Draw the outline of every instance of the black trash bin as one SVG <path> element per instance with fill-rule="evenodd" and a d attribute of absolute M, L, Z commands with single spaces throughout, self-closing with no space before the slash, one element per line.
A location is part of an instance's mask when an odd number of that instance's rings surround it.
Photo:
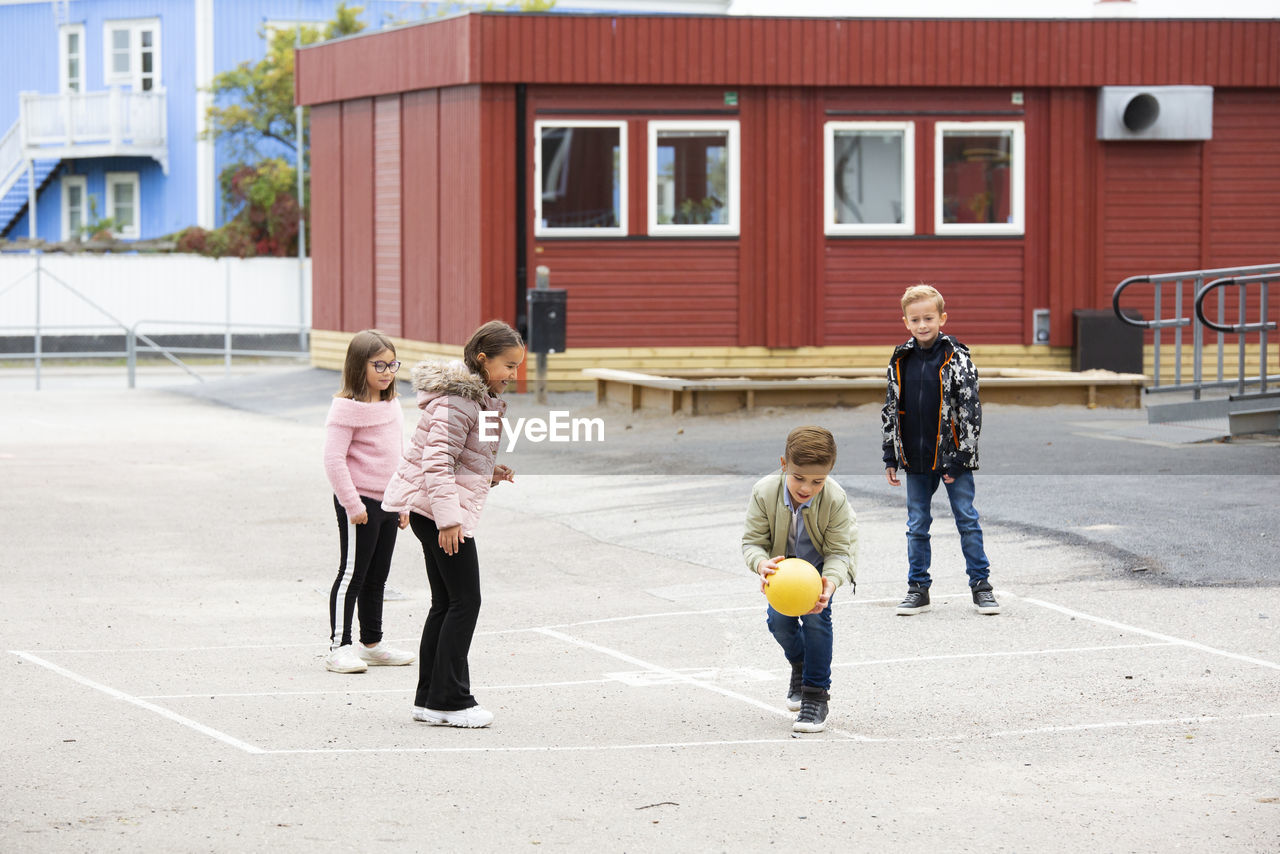
<path fill-rule="evenodd" d="M 1129 325 L 1120 320 L 1112 310 L 1098 310 L 1078 309 L 1073 312 L 1075 327 L 1075 347 L 1073 353 L 1073 371 L 1081 371 L 1098 369 L 1124 373 L 1143 374 L 1143 328 Z M 1141 314 L 1132 310 L 1125 310 L 1126 317 L 1141 321 Z"/>
<path fill-rule="evenodd" d="M 528 352 L 539 354 L 559 353 L 565 351 L 567 291 L 562 289 L 531 289 L 527 292 L 528 318 L 528 339 L 526 343 Z"/>

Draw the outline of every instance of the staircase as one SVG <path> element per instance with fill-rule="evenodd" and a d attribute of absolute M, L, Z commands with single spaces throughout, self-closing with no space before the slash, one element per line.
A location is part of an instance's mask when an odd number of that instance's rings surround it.
<path fill-rule="evenodd" d="M 18 169 L 16 179 L 0 199 L 0 238 L 25 237 L 25 234 L 10 235 L 10 231 L 27 210 L 29 199 L 28 187 L 29 175 L 24 164 Z M 61 163 L 59 159 L 34 160 L 34 174 L 37 193 L 43 190 Z"/>

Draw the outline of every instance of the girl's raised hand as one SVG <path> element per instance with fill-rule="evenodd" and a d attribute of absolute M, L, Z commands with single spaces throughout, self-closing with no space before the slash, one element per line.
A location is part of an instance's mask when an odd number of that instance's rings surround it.
<path fill-rule="evenodd" d="M 463 539 L 462 528 L 460 524 L 441 529 L 438 536 L 438 542 L 441 549 L 449 556 L 456 554 Z"/>
<path fill-rule="evenodd" d="M 496 464 L 494 470 L 491 481 L 491 485 L 495 485 L 503 481 L 514 482 L 514 471 L 510 467 L 500 464 Z"/>

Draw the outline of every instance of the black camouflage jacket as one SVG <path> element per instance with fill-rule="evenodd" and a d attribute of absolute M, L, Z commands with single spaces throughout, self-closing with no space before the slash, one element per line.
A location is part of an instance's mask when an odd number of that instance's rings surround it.
<path fill-rule="evenodd" d="M 950 336 L 941 335 L 939 342 L 948 352 L 940 372 L 941 398 L 939 404 L 938 432 L 933 470 L 946 471 L 956 467 L 973 470 L 978 469 L 978 441 L 981 425 L 978 373 L 966 346 Z M 906 456 L 904 452 L 900 417 L 901 363 L 917 345 L 913 337 L 895 349 L 888 367 L 886 400 L 882 412 L 882 445 L 886 467 L 905 468 Z"/>

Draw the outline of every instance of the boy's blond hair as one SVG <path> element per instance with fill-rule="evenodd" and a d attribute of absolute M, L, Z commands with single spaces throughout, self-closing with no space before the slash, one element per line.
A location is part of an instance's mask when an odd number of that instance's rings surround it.
<path fill-rule="evenodd" d="M 822 465 L 833 467 L 836 460 L 836 447 L 833 435 L 824 428 L 813 426 L 802 426 L 792 430 L 787 437 L 784 454 L 785 458 L 788 462 L 798 466 Z"/>
<path fill-rule="evenodd" d="M 906 289 L 901 300 L 901 308 L 905 316 L 908 305 L 926 299 L 934 300 L 939 313 L 945 312 L 945 302 L 940 292 L 931 285 L 920 283 Z"/>

